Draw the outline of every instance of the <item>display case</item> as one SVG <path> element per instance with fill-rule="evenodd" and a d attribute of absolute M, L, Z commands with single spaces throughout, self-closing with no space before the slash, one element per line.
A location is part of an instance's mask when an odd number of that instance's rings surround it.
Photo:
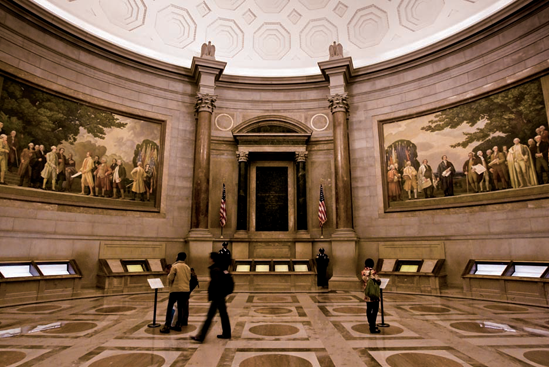
<path fill-rule="evenodd" d="M 274 291 L 303 291 L 315 289 L 316 279 L 313 263 L 311 259 L 235 259 L 232 264 L 233 272 L 232 272 L 235 283 L 235 289 L 238 291 Z"/>
<path fill-rule="evenodd" d="M 160 278 L 166 286 L 167 280 L 166 263 L 165 259 L 99 259 L 99 269 L 97 277 L 97 287 L 104 289 L 106 293 L 131 292 L 144 291 L 150 289 L 147 279 L 152 278 Z"/>
<path fill-rule="evenodd" d="M 391 279 L 385 289 L 389 291 L 435 294 L 440 294 L 441 289 L 446 288 L 446 276 L 443 272 L 444 259 L 378 259 L 376 270 L 380 277 Z"/>
<path fill-rule="evenodd" d="M 549 305 L 549 261 L 524 261 L 502 260 L 490 260 L 470 259 L 467 264 L 462 274 L 462 278 L 464 282 L 464 292 L 471 297 L 480 298 L 486 298 L 510 301 Z"/>
<path fill-rule="evenodd" d="M 15 303 L 32 302 L 67 297 L 71 297 L 80 290 L 80 283 L 82 276 L 75 260 L 0 260 L 0 292 L 3 296 L 0 301 L 0 305 Z"/>

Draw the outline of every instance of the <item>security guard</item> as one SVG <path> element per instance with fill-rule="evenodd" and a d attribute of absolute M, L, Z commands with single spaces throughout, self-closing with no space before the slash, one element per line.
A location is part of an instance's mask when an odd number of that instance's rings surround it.
<path fill-rule="evenodd" d="M 222 268 L 221 270 L 228 270 L 228 269 L 231 264 L 231 259 L 232 259 L 230 250 L 226 247 L 228 247 L 228 242 L 223 242 L 222 244 L 222 248 L 219 252 L 220 258 L 220 264 Z"/>
<path fill-rule="evenodd" d="M 325 252 L 324 248 L 320 248 L 318 253 L 316 257 L 317 277 L 317 287 L 328 288 L 328 282 L 326 274 L 329 261 L 329 257 Z"/>

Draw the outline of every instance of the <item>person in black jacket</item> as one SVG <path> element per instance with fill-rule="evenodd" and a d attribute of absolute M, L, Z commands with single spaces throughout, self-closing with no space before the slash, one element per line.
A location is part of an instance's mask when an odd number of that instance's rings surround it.
<path fill-rule="evenodd" d="M 227 293 L 223 286 L 223 277 L 226 270 L 222 270 L 222 263 L 220 256 L 217 252 L 210 252 L 210 278 L 211 278 L 208 289 L 208 300 L 211 302 L 207 317 L 200 331 L 196 336 L 192 336 L 191 339 L 202 343 L 206 336 L 217 311 L 218 309 L 220 314 L 222 329 L 222 334 L 216 336 L 221 339 L 231 339 L 231 327 L 229 317 L 227 311 L 225 300 Z"/>

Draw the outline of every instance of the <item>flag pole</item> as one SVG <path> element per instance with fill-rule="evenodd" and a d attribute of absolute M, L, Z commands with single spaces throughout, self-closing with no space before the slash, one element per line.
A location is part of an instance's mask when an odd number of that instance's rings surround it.
<path fill-rule="evenodd" d="M 323 225 L 321 225 L 321 234 L 320 238 L 324 238 L 323 235 Z"/>

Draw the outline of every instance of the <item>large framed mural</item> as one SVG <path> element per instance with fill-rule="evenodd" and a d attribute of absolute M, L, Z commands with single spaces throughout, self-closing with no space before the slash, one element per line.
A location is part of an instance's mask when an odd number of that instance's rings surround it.
<path fill-rule="evenodd" d="M 85 207 L 95 207 L 142 211 L 158 211 L 160 207 L 160 192 L 162 175 L 164 122 L 122 114 L 97 107 L 43 90 L 14 79 L 0 76 L 0 197 L 6 198 Z"/>
<path fill-rule="evenodd" d="M 547 114 L 541 77 L 476 100 L 422 116 L 390 121 L 379 121 L 379 127 L 381 144 L 382 170 L 385 211 L 391 212 L 477 205 L 535 199 L 549 197 L 549 169 L 548 165 L 549 137 Z"/>

